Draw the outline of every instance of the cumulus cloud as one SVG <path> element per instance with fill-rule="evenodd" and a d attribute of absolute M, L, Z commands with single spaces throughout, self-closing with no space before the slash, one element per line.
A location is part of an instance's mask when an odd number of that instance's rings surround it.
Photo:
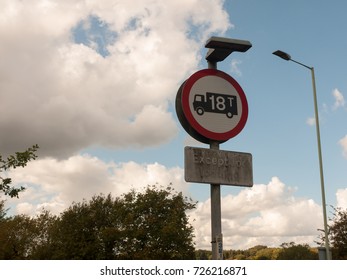
<path fill-rule="evenodd" d="M 26 191 L 21 194 L 19 199 L 7 201 L 6 207 L 11 207 L 10 214 L 22 214 L 35 215 L 45 208 L 56 215 L 70 206 L 73 201 L 78 202 L 101 193 L 117 196 L 128 192 L 132 189 L 141 190 L 146 186 L 156 184 L 166 186 L 172 183 L 176 191 L 182 191 L 185 195 L 190 196 L 189 185 L 184 180 L 183 168 L 177 167 L 168 168 L 158 163 L 140 164 L 131 161 L 122 163 L 106 162 L 86 154 L 73 156 L 64 160 L 58 160 L 51 158 L 40 159 L 29 163 L 25 169 L 14 170 L 9 174 L 13 179 L 15 183 L 20 183 L 27 187 Z M 322 215 L 321 207 L 311 199 L 299 198 L 295 196 L 296 189 L 287 186 L 275 176 L 268 184 L 256 184 L 251 188 L 241 188 L 239 194 L 222 196 L 222 224 L 225 248 L 247 248 L 257 245 L 278 246 L 284 242 L 308 243 L 313 245 L 318 235 L 317 229 L 322 228 Z M 195 240 L 197 248 L 203 248 L 210 249 L 211 233 L 210 218 L 211 212 L 210 199 L 199 202 L 196 209 L 189 212 L 190 220 L 195 229 Z M 337 195 L 339 207 L 346 204 L 346 190 L 340 190 Z"/>
<path fill-rule="evenodd" d="M 159 184 L 167 187 L 171 182 L 177 191 L 184 191 L 186 194 L 188 189 L 183 177 L 183 170 L 178 167 L 168 168 L 158 163 L 146 164 L 139 164 L 134 162 L 118 163 L 111 162 L 107 163 L 102 161 L 98 158 L 87 155 L 76 155 L 64 160 L 58 160 L 51 158 L 40 159 L 29 163 L 25 170 L 16 169 L 9 174 L 16 184 L 24 184 L 28 189 L 21 194 L 19 199 L 14 201 L 10 201 L 12 209 L 16 214 L 28 214 L 32 215 L 37 213 L 44 208 L 54 213 L 59 213 L 69 206 L 73 201 L 78 202 L 84 199 L 89 199 L 93 196 L 101 193 L 106 194 L 110 193 L 115 196 L 121 195 L 133 189 L 139 190 L 148 185 Z"/>
<path fill-rule="evenodd" d="M 336 88 L 335 88 L 332 93 L 333 96 L 335 101 L 334 106 L 333 104 L 333 109 L 335 110 L 339 108 L 340 107 L 344 107 L 345 105 L 345 100 L 343 94 Z"/>
<path fill-rule="evenodd" d="M 242 76 L 242 73 L 239 67 L 239 66 L 242 62 L 241 60 L 237 59 L 232 59 L 231 62 L 231 72 L 237 76 L 239 77 Z"/>
<path fill-rule="evenodd" d="M 306 124 L 308 124 L 310 126 L 314 126 L 315 124 L 315 117 L 311 117 L 306 120 Z"/>
<path fill-rule="evenodd" d="M 310 199 L 298 198 L 294 196 L 296 190 L 287 186 L 275 176 L 267 185 L 261 184 L 255 185 L 249 189 L 243 189 L 236 195 L 229 195 L 222 198 L 222 230 L 224 238 L 224 247 L 236 249 L 240 248 L 244 249 L 261 244 L 269 246 L 278 246 L 284 242 L 288 242 L 307 243 L 312 244 L 317 238 L 317 229 L 322 228 L 321 224 L 322 218 L 320 206 Z M 210 200 L 199 203 L 197 209 L 190 214 L 196 231 L 196 239 L 197 247 L 202 248 L 210 249 Z"/>
<path fill-rule="evenodd" d="M 342 208 L 347 209 L 347 188 L 345 189 L 338 189 L 336 193 L 337 204 L 337 208 L 338 207 Z"/>
<path fill-rule="evenodd" d="M 334 103 L 330 108 L 334 111 L 338 109 L 338 108 L 342 108 L 345 107 L 345 100 L 343 95 L 336 87 L 331 93 L 334 99 Z M 324 114 L 319 113 L 320 115 L 319 119 L 321 123 L 323 120 L 324 122 L 325 116 L 330 112 L 329 107 L 326 103 L 322 104 L 322 113 Z M 311 126 L 315 126 L 315 118 L 314 116 L 312 117 L 307 118 L 306 123 L 307 125 Z"/>
<path fill-rule="evenodd" d="M 347 135 L 339 141 L 339 143 L 341 146 L 343 151 L 343 155 L 347 158 Z"/>
<path fill-rule="evenodd" d="M 0 142 L 0 150 L 4 153 L 16 151 L 36 143 L 40 145 L 40 155 L 66 158 L 75 152 L 92 145 L 98 145 L 115 148 L 124 147 L 140 147 L 159 144 L 169 140 L 176 134 L 177 128 L 169 106 L 173 99 L 182 80 L 197 68 L 200 58 L 199 52 L 202 44 L 212 32 L 223 33 L 231 26 L 227 15 L 223 8 L 223 1 L 218 0 L 138 1 L 86 1 L 16 1 L 6 0 L 0 2 L 0 34 L 1 38 L 0 51 L 0 97 L 1 101 L 0 120 L 1 137 Z M 97 37 L 93 31 L 98 24 L 102 31 Z M 86 38 L 79 38 L 81 34 Z"/>

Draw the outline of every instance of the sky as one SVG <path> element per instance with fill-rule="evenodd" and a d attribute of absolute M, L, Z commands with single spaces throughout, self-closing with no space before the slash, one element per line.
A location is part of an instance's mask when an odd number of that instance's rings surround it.
<path fill-rule="evenodd" d="M 278 49 L 289 53 L 293 59 L 315 68 L 322 148 L 327 211 L 331 217 L 332 207 L 347 208 L 347 114 L 346 51 L 347 3 L 342 0 L 290 0 L 224 0 L 135 0 L 129 1 L 99 0 L 33 0 L 29 1 L 1 0 L 0 6 L 0 153 L 4 156 L 23 150 L 35 144 L 39 145 L 38 159 L 30 163 L 23 169 L 16 169 L 8 173 L 15 183 L 27 187 L 18 199 L 4 198 L 10 214 L 36 215 L 44 208 L 57 215 L 71 204 L 101 193 L 118 195 L 153 184 L 165 186 L 172 183 L 173 187 L 198 202 L 197 208 L 189 213 L 191 222 L 195 229 L 196 248 L 210 249 L 210 185 L 184 182 L 184 146 L 209 147 L 191 138 L 180 125 L 175 110 L 175 100 L 178 88 L 192 73 L 207 67 L 205 43 L 212 35 L 250 41 L 253 47 L 245 53 L 232 53 L 225 61 L 218 63 L 218 69 L 229 74 L 239 83 L 246 95 L 249 107 L 248 120 L 242 132 L 219 147 L 223 150 L 252 153 L 254 187 L 222 186 L 222 228 L 225 249 L 246 249 L 259 244 L 276 247 L 285 242 L 305 243 L 314 246 L 323 227 L 322 206 L 311 76 L 310 70 L 271 54 Z"/>

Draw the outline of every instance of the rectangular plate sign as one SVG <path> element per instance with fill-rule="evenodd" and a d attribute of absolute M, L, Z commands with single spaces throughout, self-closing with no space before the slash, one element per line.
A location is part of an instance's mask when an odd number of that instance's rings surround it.
<path fill-rule="evenodd" d="M 227 185 L 253 187 L 253 182 L 252 157 L 250 153 L 227 151 L 201 148 L 189 147 L 185 147 L 185 180 L 188 182 L 203 183 Z"/>

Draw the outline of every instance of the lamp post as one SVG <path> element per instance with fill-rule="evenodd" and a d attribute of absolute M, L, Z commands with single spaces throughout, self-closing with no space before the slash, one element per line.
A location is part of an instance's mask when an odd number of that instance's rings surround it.
<path fill-rule="evenodd" d="M 311 72 L 313 92 L 314 101 L 315 119 L 317 139 L 318 152 L 319 164 L 320 175 L 321 189 L 323 216 L 324 225 L 325 241 L 326 259 L 331 259 L 331 256 L 329 246 L 328 234 L 327 217 L 326 208 L 325 191 L 324 184 L 323 165 L 321 147 L 320 135 L 319 120 L 316 89 L 315 76 L 314 68 L 306 65 L 300 62 L 293 60 L 290 55 L 282 51 L 278 50 L 272 53 L 273 54 L 287 61 L 291 61 L 304 67 L 310 70 Z"/>

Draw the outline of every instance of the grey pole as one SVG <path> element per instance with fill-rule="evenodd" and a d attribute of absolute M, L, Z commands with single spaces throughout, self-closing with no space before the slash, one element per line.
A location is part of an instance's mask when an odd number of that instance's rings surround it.
<path fill-rule="evenodd" d="M 314 67 L 311 67 L 304 64 L 300 62 L 294 60 L 290 58 L 289 60 L 300 65 L 305 67 L 306 68 L 310 69 L 311 73 L 313 93 L 314 104 L 315 118 L 316 131 L 317 141 L 318 154 L 319 164 L 320 177 L 321 189 L 322 204 L 323 212 L 323 216 L 324 230 L 326 257 L 327 260 L 331 260 L 332 258 L 329 246 L 328 232 L 327 217 L 326 207 L 325 188 L 324 179 L 323 164 L 320 133 L 319 117 L 317 101 L 316 85 Z"/>
<path fill-rule="evenodd" d="M 328 230 L 327 220 L 326 205 L 325 190 L 324 181 L 323 164 L 321 146 L 320 134 L 319 119 L 317 101 L 317 99 L 315 77 L 314 67 L 310 67 L 312 79 L 313 93 L 314 98 L 315 120 L 316 125 L 317 143 L 318 148 L 319 164 L 320 171 L 321 191 L 322 200 L 323 216 L 324 226 L 325 240 L 326 256 L 327 260 L 331 260 L 332 257 L 330 251 L 329 247 Z"/>
<path fill-rule="evenodd" d="M 218 184 L 211 184 L 211 192 L 210 190 L 211 196 L 211 234 L 212 238 L 211 242 L 212 246 L 212 260 L 223 260 L 223 238 L 222 234 L 221 215 L 221 186 Z M 210 142 L 210 148 L 212 149 L 219 150 L 219 142 Z"/>
<path fill-rule="evenodd" d="M 223 239 L 222 235 L 221 214 L 221 186 L 218 184 L 211 184 L 211 231 L 212 241 L 211 239 L 212 247 L 212 260 L 223 260 Z M 212 149 L 219 150 L 219 142 L 210 142 L 210 148 Z"/>
<path fill-rule="evenodd" d="M 211 204 L 211 232 L 212 256 L 212 260 L 223 260 L 223 238 L 222 234 L 221 215 L 221 186 L 218 184 L 211 184 L 210 190 Z M 219 150 L 219 142 L 215 141 L 210 141 L 210 149 Z M 217 69 L 217 62 L 208 61 L 208 69 Z"/>
<path fill-rule="evenodd" d="M 322 202 L 324 227 L 325 241 L 326 259 L 331 261 L 332 257 L 329 246 L 328 231 L 327 219 L 325 194 L 324 179 L 323 164 L 321 146 L 320 134 L 319 119 L 317 100 L 316 86 L 315 77 L 314 67 L 311 67 L 300 62 L 292 59 L 289 54 L 279 50 L 273 52 L 273 54 L 287 61 L 291 61 L 304 67 L 311 70 L 311 75 L 312 79 L 313 95 L 314 100 L 315 122 L 316 126 L 317 144 L 318 148 L 319 168 L 320 173 L 321 191 Z"/>
<path fill-rule="evenodd" d="M 206 42 L 205 47 L 210 49 L 209 50 L 206 56 L 206 61 L 207 59 L 209 69 L 217 69 L 217 62 L 222 61 L 234 51 L 241 52 L 246 52 L 252 45 L 249 41 L 226 38 L 218 37 L 212 37 Z M 212 241 L 211 239 L 212 247 L 212 260 L 223 260 L 223 240 L 221 220 L 221 188 L 220 184 L 211 184 L 211 231 Z M 219 141 L 210 141 L 210 149 L 219 150 Z"/>

